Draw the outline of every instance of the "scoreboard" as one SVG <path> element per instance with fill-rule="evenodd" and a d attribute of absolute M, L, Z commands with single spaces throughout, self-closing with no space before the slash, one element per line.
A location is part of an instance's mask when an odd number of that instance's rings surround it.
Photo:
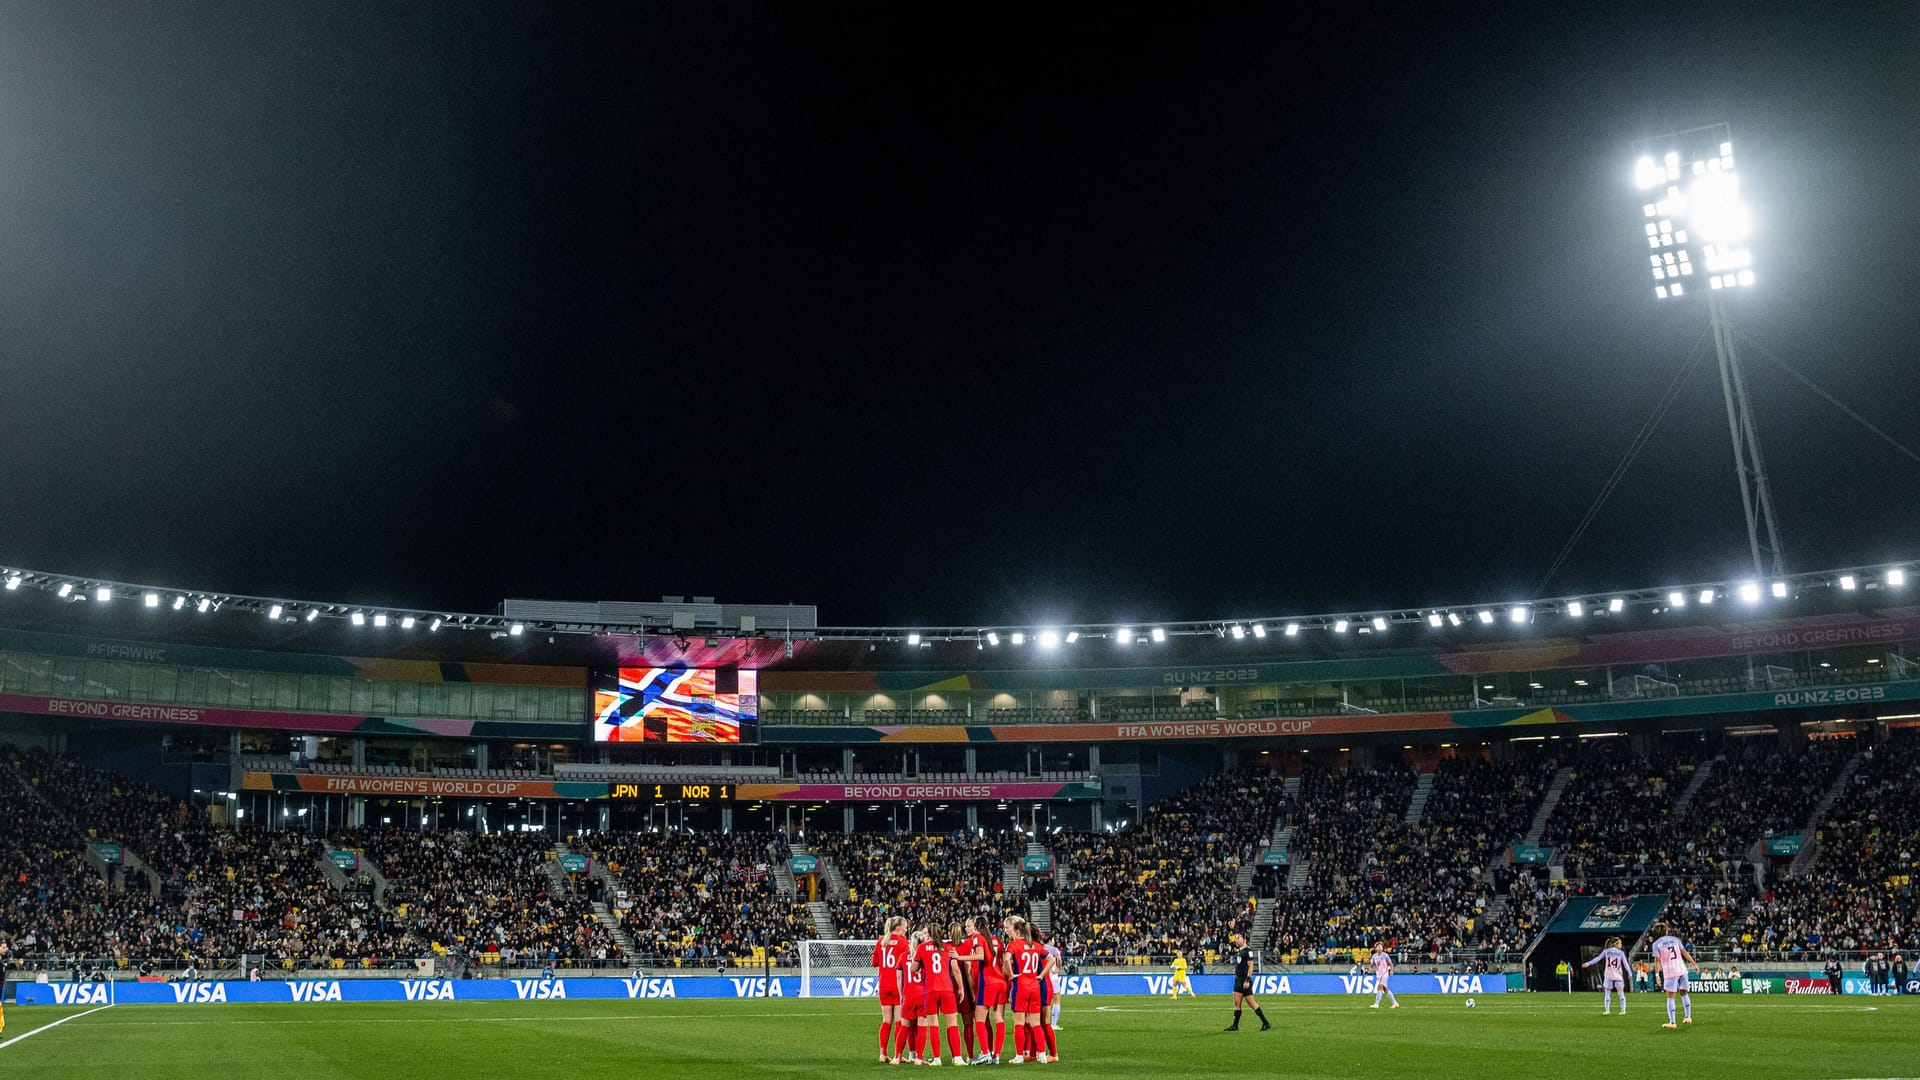
<path fill-rule="evenodd" d="M 609 798 L 614 800 L 648 802 L 710 801 L 732 801 L 735 797 L 733 784 L 681 783 L 612 783 L 609 788 Z"/>

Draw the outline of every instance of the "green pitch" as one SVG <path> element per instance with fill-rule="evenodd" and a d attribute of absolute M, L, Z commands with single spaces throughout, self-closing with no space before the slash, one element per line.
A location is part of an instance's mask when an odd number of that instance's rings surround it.
<path fill-rule="evenodd" d="M 1693 1027 L 1663 1032 L 1664 1008 L 1656 995 L 1636 995 L 1627 1016 L 1601 1017 L 1597 995 L 1486 995 L 1469 1011 L 1458 997 L 1409 996 L 1399 1011 L 1366 1009 L 1370 997 L 1273 997 L 1264 1003 L 1276 1029 L 1263 1033 L 1249 1012 L 1239 1033 L 1222 1033 L 1231 1006 L 1219 999 L 1071 998 L 1063 1009 L 1060 1065 L 1018 1067 L 1094 1077 L 1374 1077 L 1538 1080 L 1542 1077 L 1723 1076 L 1751 1080 L 1920 1077 L 1920 999 L 1699 997 Z M 300 1005 L 117 1006 L 83 1015 L 85 1008 L 12 1007 L 0 1040 L 0 1076 L 87 1080 L 107 1075 L 154 1080 L 247 1080 L 272 1077 L 467 1080 L 657 1076 L 735 1080 L 750 1076 L 837 1077 L 888 1073 L 876 1060 L 877 1009 L 872 1003 L 817 999 L 773 1001 L 506 1002 Z"/>

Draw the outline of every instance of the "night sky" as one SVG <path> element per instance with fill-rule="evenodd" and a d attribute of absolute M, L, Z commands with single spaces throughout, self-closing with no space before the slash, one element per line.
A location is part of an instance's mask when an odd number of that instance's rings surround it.
<path fill-rule="evenodd" d="M 1172 4 L 1149 16 L 1089 6 L 738 4 L 111 4 L 49 2 L 0 5 L 0 564 L 263 595 L 485 610 L 504 597 L 654 599 L 665 593 L 818 604 L 827 624 L 1207 618 L 1527 598 L 1707 325 L 1703 305 L 1655 303 L 1647 276 L 1629 143 L 1671 129 L 1730 121 L 1754 213 L 1760 286 L 1733 306 L 1741 329 L 1909 446 L 1920 447 L 1920 7 L 1844 3 L 1773 16 L 1758 5 L 1612 6 L 1588 21 L 1547 14 L 1304 23 L 1292 4 L 1206 17 Z M 1548 592 L 1652 585 L 1740 574 L 1746 550 L 1719 384 L 1706 363 Z M 1920 556 L 1920 468 L 1746 350 L 1791 569 Z"/>

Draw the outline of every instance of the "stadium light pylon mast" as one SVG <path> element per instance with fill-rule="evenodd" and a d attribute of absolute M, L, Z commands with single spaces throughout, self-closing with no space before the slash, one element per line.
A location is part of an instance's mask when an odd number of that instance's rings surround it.
<path fill-rule="evenodd" d="M 1728 294 L 1754 287 L 1753 257 L 1747 242 L 1752 222 L 1741 196 L 1729 125 L 1722 123 L 1635 141 L 1634 183 L 1641 193 L 1643 234 L 1648 243 L 1656 300 L 1678 302 L 1704 293 L 1717 357 L 1755 575 L 1784 575 L 1785 560 L 1757 429 L 1727 307 Z"/>

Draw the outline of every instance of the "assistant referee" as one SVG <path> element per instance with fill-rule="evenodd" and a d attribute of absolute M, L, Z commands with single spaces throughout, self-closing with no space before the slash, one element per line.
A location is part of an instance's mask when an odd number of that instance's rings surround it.
<path fill-rule="evenodd" d="M 1234 984 L 1234 1015 L 1232 1023 L 1224 1031 L 1238 1031 L 1243 1007 L 1251 1007 L 1260 1021 L 1262 1031 L 1270 1030 L 1271 1026 L 1253 995 L 1253 974 L 1254 954 L 1242 933 L 1236 931 L 1231 936 L 1230 940 L 1234 948 L 1232 955 L 1235 961 Z"/>

